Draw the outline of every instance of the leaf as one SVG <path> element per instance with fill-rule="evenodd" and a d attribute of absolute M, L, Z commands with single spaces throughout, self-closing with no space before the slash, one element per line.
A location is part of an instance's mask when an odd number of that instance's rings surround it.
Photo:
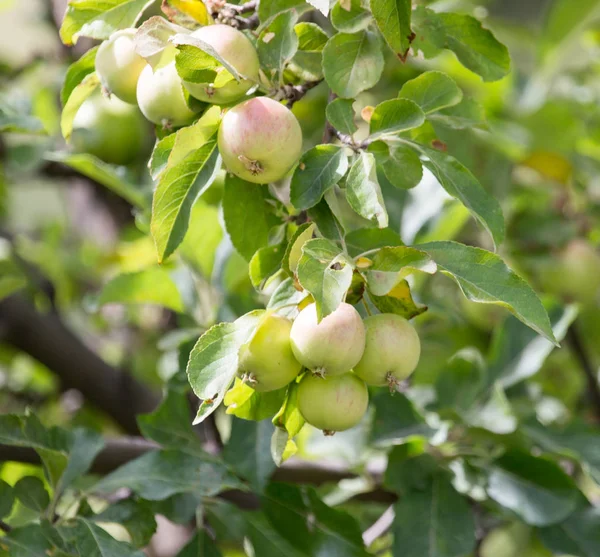
<path fill-rule="evenodd" d="M 268 189 L 245 181 L 232 175 L 228 174 L 225 180 L 225 186 L 223 198 L 223 215 L 227 231 L 235 248 L 248 262 L 258 249 L 268 244 L 269 232 L 272 227 L 280 223 L 272 211 L 272 207 L 268 201 Z"/>
<path fill-rule="evenodd" d="M 0 538 L 0 554 L 9 557 L 39 557 L 47 555 L 51 548 L 50 542 L 47 538 L 42 528 L 39 524 L 32 523 L 13 529 L 11 532 Z M 9 552 L 5 553 L 1 551 L 5 548 L 8 548 Z"/>
<path fill-rule="evenodd" d="M 257 326 L 261 312 L 252 312 L 240 318 L 233 323 L 221 323 L 212 327 L 201 336 L 191 352 L 187 368 L 188 379 L 194 392 L 203 402 L 198 412 L 195 423 L 201 422 L 219 406 L 234 379 L 238 369 L 238 352 L 241 346 L 249 341 Z"/>
<path fill-rule="evenodd" d="M 217 146 L 216 134 L 220 121 L 220 111 L 216 106 L 208 110 L 194 125 L 179 130 L 175 135 L 174 143 L 164 170 L 161 174 L 153 197 L 151 229 L 157 250 L 159 263 L 171 255 L 183 240 L 189 225 L 190 215 L 194 202 L 212 183 L 220 167 L 220 158 Z"/>
<path fill-rule="evenodd" d="M 87 557 L 143 557 L 146 555 L 141 551 L 136 551 L 130 544 L 118 541 L 104 530 L 92 522 L 81 518 L 77 518 L 72 526 L 62 526 L 60 529 L 61 535 L 72 543 L 79 555 L 84 555 Z"/>
<path fill-rule="evenodd" d="M 506 388 L 510 387 L 536 374 L 541 368 L 544 362 L 554 348 L 553 344 L 549 341 L 536 335 L 534 331 L 530 329 L 512 317 L 504 321 L 502 328 L 497 329 L 488 360 L 487 381 L 488 385 L 497 382 Z M 559 342 L 563 340 L 569 327 L 578 315 L 577 309 L 573 306 L 561 307 L 555 306 L 550 308 L 549 316 L 555 339 Z"/>
<path fill-rule="evenodd" d="M 395 187 L 401 189 L 410 189 L 418 185 L 421 181 L 423 176 L 422 163 L 417 153 L 404 144 L 393 144 L 388 146 L 384 141 L 375 141 L 369 145 L 368 149 L 375 157 L 387 180 Z"/>
<path fill-rule="evenodd" d="M 271 297 L 266 309 L 273 310 L 278 310 L 280 314 L 284 306 L 292 305 L 296 305 L 306 298 L 308 294 L 295 288 L 294 282 L 290 277 L 281 282 Z"/>
<path fill-rule="evenodd" d="M 30 108 L 24 103 L 17 102 L 0 95 L 0 132 L 15 133 L 38 134 L 44 133 L 44 125 L 37 117 L 28 113 Z"/>
<path fill-rule="evenodd" d="M 545 546 L 558 554 L 569 554 L 581 557 L 594 557 L 600 553 L 600 509 L 589 507 L 570 515 L 564 522 L 537 530 Z"/>
<path fill-rule="evenodd" d="M 198 530 L 196 534 L 188 544 L 178 553 L 176 557 L 221 557 L 222 555 L 214 542 L 210 538 L 207 532 L 203 530 Z"/>
<path fill-rule="evenodd" d="M 307 2 L 317 9 L 325 16 L 327 16 L 329 12 L 329 4 L 330 4 L 329 0 L 306 0 Z"/>
<path fill-rule="evenodd" d="M 14 495 L 24 506 L 38 513 L 42 513 L 46 508 L 50 501 L 50 499 L 43 482 L 39 478 L 32 476 L 25 476 L 18 481 L 14 487 Z"/>
<path fill-rule="evenodd" d="M 317 316 L 319 321 L 334 311 L 344 299 L 352 280 L 352 267 L 338 247 L 330 241 L 325 239 L 314 239 L 306 242 L 302 250 L 302 254 L 297 271 L 298 279 L 303 288 L 312 294 L 316 304 Z"/>
<path fill-rule="evenodd" d="M 175 7 L 176 9 L 190 17 L 194 21 L 203 25 L 208 25 L 212 23 L 212 19 L 205 4 L 204 4 L 203 0 L 167 0 L 169 4 Z"/>
<path fill-rule="evenodd" d="M 135 47 L 136 52 L 150 64 L 155 70 L 160 61 L 165 50 L 174 48 L 169 39 L 179 33 L 187 33 L 186 29 L 169 21 L 162 17 L 158 16 L 153 16 L 147 20 L 138 28 L 134 37 Z"/>
<path fill-rule="evenodd" d="M 346 557 L 366 557 L 359 525 L 349 513 L 326 506 L 318 497 L 313 489 L 280 483 L 270 483 L 261 499 L 262 507 L 269 521 L 276 531 L 304 555 L 338 555 Z"/>
<path fill-rule="evenodd" d="M 524 280 L 515 273 L 496 255 L 479 248 L 464 245 L 454 242 L 433 242 L 416 247 L 429 254 L 442 272 L 455 280 L 466 297 L 473 301 L 499 304 L 508 309 L 521 321 L 555 344 L 556 342 L 547 313 L 536 294 Z"/>
<path fill-rule="evenodd" d="M 309 7 L 304 0 L 270 0 L 267 2 L 259 3 L 258 9 L 258 13 L 261 24 L 264 25 L 268 23 L 272 18 L 278 14 L 288 10 L 295 9 L 298 13 L 302 13 L 310 8 Z"/>
<path fill-rule="evenodd" d="M 200 441 L 198 436 L 191 426 L 190 417 L 190 409 L 186 393 L 170 388 L 165 395 L 159 407 L 151 413 L 141 415 L 136 418 L 143 436 L 165 447 L 183 450 L 189 449 L 193 452 L 202 452 Z"/>
<path fill-rule="evenodd" d="M 379 228 L 386 228 L 388 225 L 388 217 L 382 193 L 377 179 L 375 158 L 371 153 L 361 152 L 349 171 L 346 181 L 346 197 L 351 207 L 361 216 L 366 219 L 376 222 Z"/>
<path fill-rule="evenodd" d="M 268 392 L 258 392 L 238 378 L 236 378 L 234 386 L 227 392 L 224 399 L 224 403 L 227 407 L 227 413 L 242 419 L 258 421 L 273 417 L 279 410 L 285 398 L 286 390 L 282 389 Z"/>
<path fill-rule="evenodd" d="M 459 61 L 467 68 L 481 76 L 484 81 L 496 81 L 508 74 L 510 70 L 510 58 L 507 48 L 497 40 L 490 31 L 482 27 L 481 22 L 469 15 L 453 13 L 439 13 L 419 5 L 413 13 L 413 21 L 417 37 L 413 46 L 422 50 L 427 58 L 437 54 L 438 49 L 448 49 L 454 52 Z"/>
<path fill-rule="evenodd" d="M 157 528 L 157 524 L 154 515 L 151 503 L 142 499 L 133 499 L 124 499 L 110 506 L 100 513 L 89 518 L 95 522 L 106 523 L 117 523 L 126 528 L 131 538 L 131 543 L 137 547 L 142 547 L 148 545 Z"/>
<path fill-rule="evenodd" d="M 411 100 L 415 103 L 427 114 L 449 107 L 456 105 L 461 102 L 463 95 L 462 91 L 451 77 L 444 73 L 436 71 L 428 71 L 409 81 L 404 84 L 399 93 L 398 97 Z"/>
<path fill-rule="evenodd" d="M 298 13 L 294 10 L 289 10 L 279 14 L 270 21 L 262 30 L 257 41 L 257 50 L 261 66 L 272 80 L 282 81 L 284 68 L 293 57 L 298 49 L 299 44 L 299 40 L 294 28 L 298 19 Z"/>
<path fill-rule="evenodd" d="M 393 554 L 405 557 L 462 557 L 471 553 L 475 545 L 475 525 L 470 508 L 465 498 L 456 492 L 447 478 L 440 473 L 435 473 L 424 490 L 411 490 L 403 495 L 394 506 L 395 517 L 392 527 L 394 537 Z"/>
<path fill-rule="evenodd" d="M 412 41 L 411 18 L 412 7 L 411 0 L 371 0 L 371 10 L 377 24 L 387 43 L 397 56 L 403 61 L 405 60 Z"/>
<path fill-rule="evenodd" d="M 237 473 L 248 480 L 255 490 L 261 492 L 267 484 L 268 480 L 275 468 L 270 452 L 270 444 L 273 431 L 273 425 L 269 419 L 258 422 L 234 419 L 232 425 L 231 436 L 223 452 L 223 457 Z"/>
<path fill-rule="evenodd" d="M 185 308 L 182 297 L 175 283 L 166 269 L 158 267 L 152 267 L 137 272 L 120 274 L 109 281 L 103 288 L 97 300 L 99 306 L 111 303 L 126 304 L 153 304 L 165 307 L 177 312 L 183 312 Z"/>
<path fill-rule="evenodd" d="M 445 153 L 417 144 L 411 144 L 429 159 L 422 162 L 433 174 L 448 194 L 462 202 L 491 235 L 495 245 L 499 246 L 504 239 L 504 220 L 501 208 L 497 200 L 486 191 L 469 170 L 464 167 L 460 162 Z"/>
<path fill-rule="evenodd" d="M 483 388 L 485 380 L 485 366 L 482 355 L 474 349 L 464 349 L 453 356 L 447 363 L 443 372 L 439 374 L 435 386 L 438 407 L 442 410 L 447 409 L 457 413 L 458 415 L 463 416 L 472 408 Z"/>
<path fill-rule="evenodd" d="M 336 2 L 331 12 L 331 24 L 339 31 L 347 33 L 355 33 L 367 28 L 372 21 L 372 16 L 368 9 L 364 8 L 362 0 L 349 0 L 346 2 Z"/>
<path fill-rule="evenodd" d="M 421 126 L 425 120 L 425 115 L 421 109 L 415 102 L 405 99 L 394 99 L 383 102 L 376 106 L 370 120 L 370 136 L 373 139 L 392 134 L 397 134 Z"/>
<path fill-rule="evenodd" d="M 288 273 L 294 275 L 296 272 L 298 264 L 302 254 L 302 249 L 304 245 L 308 240 L 312 239 L 316 228 L 314 223 L 304 223 L 297 228 L 289 242 L 283 258 L 282 268 Z"/>
<path fill-rule="evenodd" d="M 465 416 L 465 420 L 469 425 L 485 429 L 499 435 L 505 435 L 516 431 L 518 419 L 501 385 L 497 384 L 491 389 L 491 393 L 487 399 L 476 407 L 472 408 L 470 412 Z"/>
<path fill-rule="evenodd" d="M 328 41 L 329 37 L 323 29 L 315 23 L 309 22 L 300 22 L 294 26 L 294 30 L 298 38 L 298 50 L 309 52 L 321 52 Z"/>
<path fill-rule="evenodd" d="M 77 60 L 69 66 L 66 73 L 64 82 L 61 91 L 61 104 L 64 106 L 75 88 L 87 75 L 95 71 L 95 60 L 98 47 L 93 47 L 86 52 Z"/>
<path fill-rule="evenodd" d="M 454 129 L 465 129 L 474 127 L 483 128 L 487 127 L 484 108 L 476 101 L 470 98 L 464 98 L 461 102 L 454 106 L 442 109 L 429 115 L 429 119 L 434 123 L 438 123 Z"/>
<path fill-rule="evenodd" d="M 81 428 L 74 428 L 71 433 L 71 440 L 67 464 L 56 487 L 54 496 L 56 500 L 57 494 L 63 494 L 68 487 L 77 479 L 85 474 L 91 467 L 96 457 L 104 447 L 104 440 L 100 434 L 92 430 Z"/>
<path fill-rule="evenodd" d="M 211 277 L 217 256 L 217 250 L 223 238 L 224 234 L 221 223 L 219 208 L 209 204 L 200 199 L 192 207 L 189 226 L 184 240 L 179 249 L 182 256 L 198 272 L 205 278 Z"/>
<path fill-rule="evenodd" d="M 436 264 L 426 252 L 415 248 L 404 246 L 397 247 L 385 247 L 378 250 L 372 258 L 372 263 L 363 273 L 366 278 L 369 289 L 375 296 L 383 296 L 387 294 L 404 278 L 415 271 L 420 271 L 432 274 L 437 270 Z"/>
<path fill-rule="evenodd" d="M 102 185 L 137 208 L 144 209 L 148 204 L 145 193 L 136 185 L 126 180 L 116 171 L 114 167 L 89 154 L 51 153 L 46 153 L 45 158 L 65 165 L 88 177 Z"/>
<path fill-rule="evenodd" d="M 153 501 L 163 500 L 175 494 L 190 492 L 202 497 L 213 496 L 226 489 L 239 487 L 240 483 L 228 470 L 225 465 L 210 455 L 201 456 L 173 449 L 165 449 L 148 452 L 122 466 L 99 481 L 93 488 L 97 493 L 109 493 L 124 488 L 129 488 L 143 498 Z"/>
<path fill-rule="evenodd" d="M 349 254 L 355 258 L 364 252 L 384 247 L 402 246 L 403 244 L 399 234 L 390 228 L 379 229 L 375 228 L 364 228 L 355 230 L 348 233 L 345 237 L 346 246 Z"/>
<path fill-rule="evenodd" d="M 405 442 L 407 438 L 415 436 L 424 437 L 429 437 L 436 432 L 427 425 L 424 418 L 414 407 L 410 400 L 403 393 L 390 393 L 380 389 L 371 400 L 375 413 L 371 435 L 371 441 L 379 446 L 399 445 Z"/>
<path fill-rule="evenodd" d="M 152 4 L 154 0 L 104 0 L 100 2 L 91 2 L 87 0 L 70 0 L 60 29 L 60 37 L 64 44 L 69 45 L 75 44 L 80 36 L 84 36 L 96 39 L 107 39 L 116 30 L 135 26 L 135 24 L 148 6 Z"/>
<path fill-rule="evenodd" d="M 15 495 L 13 491 L 13 487 L 4 480 L 0 479 L 0 519 L 10 515 L 12 508 L 14 503 Z"/>
<path fill-rule="evenodd" d="M 69 142 L 72 132 L 74 119 L 79 109 L 83 103 L 97 88 L 100 84 L 97 74 L 95 72 L 87 74 L 78 85 L 74 87 L 66 103 L 63 108 L 61 115 L 61 132 L 65 140 Z"/>
<path fill-rule="evenodd" d="M 326 81 L 333 92 L 342 98 L 355 98 L 359 93 L 372 87 L 379 81 L 384 68 L 384 60 L 379 41 L 376 35 L 368 31 L 362 31 L 355 34 L 338 33 L 328 41 L 323 51 L 323 68 Z"/>
<path fill-rule="evenodd" d="M 290 197 L 292 205 L 299 210 L 309 209 L 317 204 L 322 198 L 326 191 L 338 182 L 345 174 L 348 168 L 348 159 L 343 147 L 327 144 L 325 145 L 318 145 L 303 154 L 294 172 L 291 183 L 291 192 Z"/>
<path fill-rule="evenodd" d="M 354 119 L 353 99 L 343 99 L 337 98 L 328 104 L 326 108 L 326 119 L 332 124 L 334 128 L 343 133 L 350 135 L 354 134 L 358 129 Z"/>
<path fill-rule="evenodd" d="M 281 267 L 282 260 L 284 256 L 286 244 L 279 244 L 279 245 L 263 247 L 256 251 L 250 262 L 249 269 L 249 273 L 251 281 L 254 287 L 258 289 L 264 288 L 267 282 Z"/>
<path fill-rule="evenodd" d="M 384 296 L 378 296 L 368 291 L 369 298 L 375 307 L 382 313 L 391 313 L 402 316 L 406 319 L 411 319 L 427 311 L 427 306 L 417 305 L 413 300 L 409 284 L 406 280 L 401 280 L 397 285 Z"/>
<path fill-rule="evenodd" d="M 281 465 L 283 461 L 295 454 L 297 450 L 296 444 L 294 443 L 293 438 L 300 433 L 305 423 L 304 417 L 300 413 L 297 402 L 298 388 L 299 383 L 293 382 L 288 386 L 285 399 L 278 412 L 274 417 L 272 421 L 276 427 L 273 436 L 271 446 L 271 454 L 277 466 Z"/>
<path fill-rule="evenodd" d="M 502 506 L 513 511 L 528 524 L 539 526 L 546 526 L 560 522 L 576 510 L 583 498 L 572 479 L 564 473 L 560 467 L 551 460 L 534 456 L 516 449 L 511 449 L 495 461 L 489 474 L 487 492 L 490 498 Z"/>

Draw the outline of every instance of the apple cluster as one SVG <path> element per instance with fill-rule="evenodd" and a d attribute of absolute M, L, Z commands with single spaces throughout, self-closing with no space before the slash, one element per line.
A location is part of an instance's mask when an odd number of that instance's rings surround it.
<path fill-rule="evenodd" d="M 176 61 L 177 48 L 171 44 L 150 64 L 136 52 L 135 29 L 126 29 L 116 32 L 98 48 L 94 65 L 105 95 L 95 94 L 83 104 L 74 120 L 73 143 L 77 149 L 93 154 L 107 162 L 124 165 L 133 160 L 142 141 L 143 128 L 140 124 L 141 114 L 149 121 L 168 130 L 191 124 L 207 104 L 222 106 L 225 110 L 218 136 L 218 147 L 225 166 L 228 171 L 250 182 L 264 184 L 283 178 L 299 159 L 302 151 L 302 133 L 298 121 L 286 106 L 268 97 L 258 96 L 250 98 L 248 93 L 260 83 L 258 54 L 253 44 L 242 32 L 227 25 L 216 24 L 202 27 L 190 33 L 192 39 L 206 45 L 238 75 L 234 77 L 224 66 L 216 68 L 217 76 L 212 83 L 195 83 L 183 80 L 177 72 Z M 201 102 L 188 102 L 190 96 Z M 115 138 L 115 133 L 124 137 Z"/>
<path fill-rule="evenodd" d="M 360 422 L 368 408 L 368 386 L 389 386 L 392 390 L 415 370 L 420 356 L 420 342 L 417 332 L 407 320 L 396 314 L 376 314 L 363 319 L 352 305 L 344 302 L 333 312 L 318 322 L 316 305 L 312 303 L 301 310 L 294 321 L 275 314 L 269 314 L 259 325 L 251 341 L 241 348 L 239 354 L 239 373 L 249 385 L 261 393 L 281 389 L 293 381 L 299 381 L 297 400 L 299 411 L 307 422 L 329 434 L 351 428 Z"/>

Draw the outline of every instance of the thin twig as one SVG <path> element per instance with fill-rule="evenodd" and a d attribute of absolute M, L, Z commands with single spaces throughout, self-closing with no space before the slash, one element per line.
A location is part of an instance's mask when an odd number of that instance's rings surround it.
<path fill-rule="evenodd" d="M 395 516 L 393 506 L 389 506 L 386 510 L 362 535 L 363 541 L 366 547 L 368 547 L 377 539 L 387 532 L 392 526 Z"/>
<path fill-rule="evenodd" d="M 596 420 L 600 422 L 600 388 L 594 368 L 588 356 L 575 323 L 572 324 L 567 333 L 567 340 L 586 377 L 588 385 L 588 395 L 592 404 Z"/>
<path fill-rule="evenodd" d="M 5 523 L 4 521 L 0 520 L 0 530 L 5 531 L 3 532 L 8 533 L 12 531 L 12 527 Z"/>

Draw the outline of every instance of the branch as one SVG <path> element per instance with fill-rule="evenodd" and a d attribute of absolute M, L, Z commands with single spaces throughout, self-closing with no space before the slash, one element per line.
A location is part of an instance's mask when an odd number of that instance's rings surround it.
<path fill-rule="evenodd" d="M 575 324 L 572 324 L 567 333 L 567 340 L 586 377 L 588 384 L 588 395 L 592 404 L 596 420 L 600 422 L 600 386 L 598 382 L 594 368 L 586 352 L 585 348 Z"/>
<path fill-rule="evenodd" d="M 158 404 L 159 398 L 145 386 L 123 371 L 111 367 L 91 350 L 67 328 L 56 314 L 46 314 L 39 312 L 22 294 L 15 294 L 0 301 L 0 326 L 3 331 L 3 340 L 33 357 L 59 376 L 65 389 L 72 388 L 81 392 L 86 399 L 112 417 L 127 433 L 134 434 L 139 432 L 136 420 L 136 414 L 151 412 Z"/>
<path fill-rule="evenodd" d="M 296 459 L 290 459 L 274 472 L 271 479 L 275 481 L 319 486 L 328 483 L 336 483 L 344 479 L 356 478 L 357 474 L 340 465 L 332 464 L 319 464 Z M 149 451 L 160 448 L 157 444 L 138 437 L 122 437 L 106 440 L 104 449 L 98 454 L 90 469 L 90 473 L 101 474 L 108 474 L 128 462 L 135 459 Z M 359 494 L 356 498 L 364 501 L 392 503 L 396 500 L 396 495 L 383 489 L 381 485 L 383 473 L 383 468 L 371 466 L 367 471 L 372 478 L 376 486 L 372 492 Z M 34 449 L 4 445 L 0 445 L 0 461 L 14 461 L 40 465 L 40 458 Z M 244 509 L 255 509 L 260 507 L 260 498 L 253 493 L 237 490 L 226 490 L 218 496 L 229 501 Z"/>
<path fill-rule="evenodd" d="M 395 518 L 395 514 L 393 506 L 389 506 L 386 510 L 379 518 L 376 522 L 371 525 L 363 534 L 363 541 L 366 547 L 368 547 L 377 539 L 387 532 L 391 527 Z"/>

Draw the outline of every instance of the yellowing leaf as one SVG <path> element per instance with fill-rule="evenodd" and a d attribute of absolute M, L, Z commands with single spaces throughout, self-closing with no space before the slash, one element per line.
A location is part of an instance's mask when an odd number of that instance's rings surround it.
<path fill-rule="evenodd" d="M 205 5 L 202 0 L 163 0 L 163 11 L 170 17 L 172 16 L 172 12 L 165 4 L 172 6 L 182 13 L 187 15 L 197 22 L 203 25 L 208 25 L 212 23 L 212 19 Z"/>
<path fill-rule="evenodd" d="M 571 162 L 560 154 L 542 151 L 531 153 L 521 164 L 535 170 L 542 176 L 561 184 L 566 184 L 572 174 L 572 167 Z"/>

